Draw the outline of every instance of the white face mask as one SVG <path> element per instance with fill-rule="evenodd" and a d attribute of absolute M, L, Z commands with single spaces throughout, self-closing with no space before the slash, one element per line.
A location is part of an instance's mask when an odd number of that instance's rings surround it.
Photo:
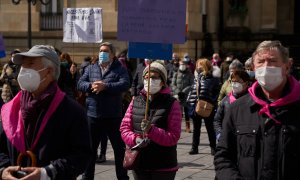
<path fill-rule="evenodd" d="M 180 71 L 185 71 L 186 69 L 186 65 L 180 65 L 179 68 Z"/>
<path fill-rule="evenodd" d="M 255 77 L 259 84 L 265 89 L 269 91 L 271 91 L 273 90 L 281 84 L 283 80 L 282 72 L 282 68 L 280 67 L 274 67 L 264 66 L 266 67 L 261 67 L 255 70 Z"/>
<path fill-rule="evenodd" d="M 231 83 L 233 94 L 237 94 L 236 95 L 241 93 L 242 92 L 244 88 L 242 84 L 238 82 L 233 82 Z"/>
<path fill-rule="evenodd" d="M 162 87 L 161 84 L 161 79 L 154 79 L 150 78 L 150 83 L 149 94 L 155 94 L 160 91 Z M 148 80 L 146 79 L 144 79 L 144 89 L 147 93 L 148 89 Z"/>
<path fill-rule="evenodd" d="M 17 79 L 21 89 L 29 92 L 33 92 L 38 89 L 39 86 L 41 82 L 42 82 L 46 79 L 44 78 L 42 81 L 39 72 L 40 72 L 46 69 L 47 68 L 44 68 L 40 70 L 37 71 L 33 69 L 25 68 L 21 67 L 19 74 Z"/>

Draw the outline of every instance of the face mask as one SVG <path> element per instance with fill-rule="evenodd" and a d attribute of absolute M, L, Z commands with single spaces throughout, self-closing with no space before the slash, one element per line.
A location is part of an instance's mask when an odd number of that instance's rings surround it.
<path fill-rule="evenodd" d="M 154 79 L 150 78 L 150 83 L 149 94 L 155 94 L 161 90 L 161 79 Z M 144 89 L 147 93 L 148 89 L 148 80 L 146 79 L 144 79 Z"/>
<path fill-rule="evenodd" d="M 109 53 L 105 52 L 100 52 L 99 55 L 99 62 L 100 66 L 101 64 L 109 62 Z"/>
<path fill-rule="evenodd" d="M 261 67 L 255 70 L 255 77 L 260 85 L 261 86 L 265 89 L 269 91 L 271 91 L 273 90 L 281 84 L 283 80 L 281 67 L 274 67 L 264 66 L 266 67 Z"/>
<path fill-rule="evenodd" d="M 203 69 L 199 68 L 197 69 L 196 70 L 198 74 L 199 74 L 203 72 Z"/>
<path fill-rule="evenodd" d="M 232 60 L 232 58 L 231 57 L 227 57 L 226 60 L 227 62 L 231 62 Z"/>
<path fill-rule="evenodd" d="M 232 82 L 231 84 L 233 92 L 233 94 L 240 94 L 243 90 L 244 88 L 242 84 L 238 82 Z"/>
<path fill-rule="evenodd" d="M 253 71 L 247 71 L 248 74 L 250 78 L 254 78 L 255 76 L 255 72 Z"/>
<path fill-rule="evenodd" d="M 46 69 L 47 68 L 44 68 L 40 70 L 37 71 L 33 69 L 25 68 L 21 67 L 19 74 L 17 79 L 21 89 L 29 92 L 33 92 L 38 89 L 39 86 L 41 82 L 42 82 L 46 79 L 44 78 L 42 81 L 39 72 L 40 72 Z"/>
<path fill-rule="evenodd" d="M 180 65 L 179 68 L 180 71 L 185 71 L 186 69 L 186 65 Z"/>

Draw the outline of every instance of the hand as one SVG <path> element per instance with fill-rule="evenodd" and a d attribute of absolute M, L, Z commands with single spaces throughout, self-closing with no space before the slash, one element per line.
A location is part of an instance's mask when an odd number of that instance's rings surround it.
<path fill-rule="evenodd" d="M 106 85 L 103 81 L 96 81 L 92 83 L 92 87 L 91 88 L 92 92 L 96 93 L 97 94 L 105 89 Z"/>
<path fill-rule="evenodd" d="M 138 136 L 135 140 L 136 144 L 133 148 L 132 146 L 132 149 L 137 149 L 146 147 L 150 142 L 150 139 L 146 138 L 143 139 L 139 137 Z"/>
<path fill-rule="evenodd" d="M 144 133 L 148 133 L 151 127 L 151 122 L 147 120 L 143 119 L 141 124 L 141 128 Z"/>
<path fill-rule="evenodd" d="M 2 180 L 7 179 L 15 180 L 18 178 L 15 178 L 12 174 L 17 171 L 21 169 L 20 168 L 19 166 L 10 166 L 6 168 L 3 170 L 3 171 L 1 179 L 4 179 Z"/>
<path fill-rule="evenodd" d="M 21 179 L 24 180 L 40 180 L 41 174 L 41 168 L 37 167 L 27 167 L 25 168 L 21 168 L 22 171 L 24 171 L 28 173 L 28 175 Z"/>

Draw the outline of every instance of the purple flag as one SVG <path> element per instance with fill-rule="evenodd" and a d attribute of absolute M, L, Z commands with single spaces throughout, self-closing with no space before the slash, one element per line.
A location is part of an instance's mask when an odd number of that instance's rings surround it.
<path fill-rule="evenodd" d="M 5 51 L 4 42 L 2 34 L 0 34 L 0 58 L 2 58 L 6 56 Z"/>
<path fill-rule="evenodd" d="M 176 43 L 180 44 L 185 42 L 186 20 L 186 0 L 119 0 L 118 3 L 118 33 L 117 31 L 118 40 L 124 41 L 139 42 L 162 43 Z"/>

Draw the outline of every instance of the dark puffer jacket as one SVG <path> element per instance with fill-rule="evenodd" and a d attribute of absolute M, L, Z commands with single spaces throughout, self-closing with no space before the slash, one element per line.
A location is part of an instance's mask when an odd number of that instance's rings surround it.
<path fill-rule="evenodd" d="M 300 100 L 288 105 L 270 109 L 273 117 L 281 121 L 281 124 L 277 124 L 271 119 L 266 116 L 257 114 L 262 107 L 255 103 L 249 94 L 248 94 L 235 101 L 230 107 L 224 118 L 222 133 L 220 140 L 218 144 L 214 162 L 216 170 L 216 179 L 223 180 L 281 180 L 300 179 L 299 169 L 300 171 L 300 123 L 299 118 L 294 118 L 299 116 Z"/>
<path fill-rule="evenodd" d="M 233 93 L 231 93 L 223 98 L 219 105 L 217 109 L 217 111 L 214 117 L 214 123 L 213 121 L 214 127 L 214 128 L 216 135 L 218 141 L 222 128 L 222 126 L 223 120 L 224 118 L 226 113 L 230 107 L 230 104 L 234 102 L 230 102 L 230 98 L 233 97 L 235 98 L 233 99 L 237 99 L 247 94 L 248 92 L 246 88 L 246 91 L 238 95 L 233 95 Z"/>
<path fill-rule="evenodd" d="M 87 115 L 91 117 L 97 118 L 101 117 L 102 118 L 117 118 L 122 117 L 122 93 L 128 90 L 130 85 L 129 78 L 127 70 L 123 67 L 119 61 L 115 59 L 112 63 L 107 71 L 103 75 L 99 66 L 98 63 L 88 66 L 85 72 L 81 77 L 78 82 L 78 90 L 83 92 L 87 92 L 88 94 L 86 101 Z M 97 80 L 102 80 L 106 85 L 106 89 L 97 94 L 91 92 L 91 84 Z"/>
<path fill-rule="evenodd" d="M 219 138 L 222 128 L 222 123 L 225 115 L 228 110 L 230 104 L 230 100 L 228 95 L 224 97 L 217 109 L 217 111 L 214 117 L 214 123 L 213 121 L 214 127 L 214 128 L 217 139 Z"/>
<path fill-rule="evenodd" d="M 215 108 L 217 104 L 217 99 L 220 89 L 220 82 L 219 78 L 215 77 L 214 77 L 210 74 L 206 75 L 206 76 L 201 73 L 198 76 L 195 80 L 191 90 L 187 98 L 187 101 L 191 107 L 194 107 L 195 103 L 198 98 L 200 99 L 203 99 L 215 104 Z M 198 90 L 198 97 L 197 96 L 197 80 L 199 85 Z"/>

